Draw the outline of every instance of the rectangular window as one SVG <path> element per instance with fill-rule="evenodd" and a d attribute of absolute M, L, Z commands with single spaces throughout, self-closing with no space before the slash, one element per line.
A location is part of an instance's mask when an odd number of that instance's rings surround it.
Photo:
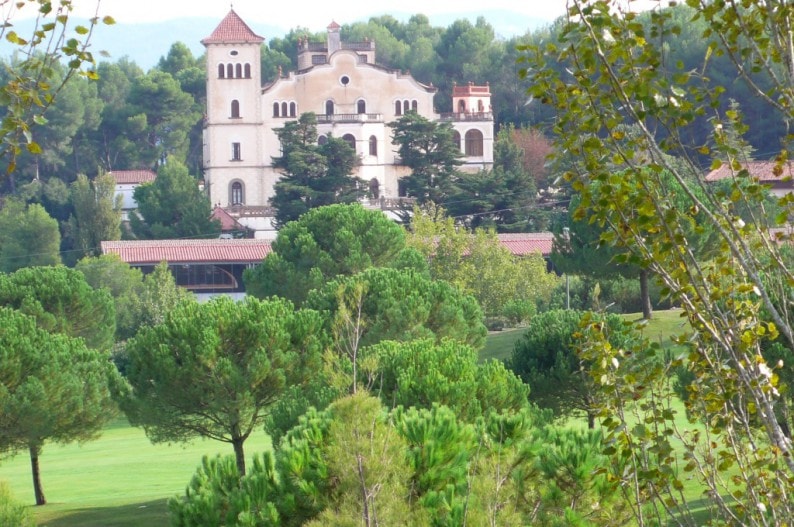
<path fill-rule="evenodd" d="M 241 159 L 241 144 L 236 142 L 232 144 L 232 160 L 235 161 L 240 161 Z"/>

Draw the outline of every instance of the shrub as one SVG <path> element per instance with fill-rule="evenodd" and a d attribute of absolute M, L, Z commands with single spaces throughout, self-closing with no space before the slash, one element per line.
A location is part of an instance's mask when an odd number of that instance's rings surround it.
<path fill-rule="evenodd" d="M 17 502 L 12 495 L 9 486 L 4 482 L 0 481 L 0 525 L 6 526 L 25 527 L 35 527 L 36 524 L 29 508 Z"/>

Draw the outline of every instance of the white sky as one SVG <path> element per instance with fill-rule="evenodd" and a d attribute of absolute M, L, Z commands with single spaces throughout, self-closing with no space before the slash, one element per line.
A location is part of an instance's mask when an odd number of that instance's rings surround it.
<path fill-rule="evenodd" d="M 423 13 L 430 17 L 439 13 L 468 13 L 482 10 L 483 2 L 479 0 L 379 0 L 370 3 L 359 0 L 307 0 L 287 1 L 255 0 L 156 0 L 100 0 L 100 15 L 111 15 L 120 23 L 154 22 L 187 17 L 211 17 L 220 19 L 227 14 L 231 5 L 244 20 L 286 27 L 307 26 L 311 29 L 324 28 L 332 19 L 345 24 L 377 13 L 399 12 L 404 13 Z M 486 0 L 488 10 L 505 9 L 534 17 L 552 20 L 564 12 L 565 0 Z M 97 0 L 73 0 L 75 8 L 73 14 L 79 17 L 92 17 L 96 11 Z M 18 14 L 20 18 L 36 14 L 31 7 L 26 6 Z"/>
<path fill-rule="evenodd" d="M 120 23 L 155 22 L 188 17 L 210 17 L 220 19 L 226 15 L 232 3 L 236 12 L 249 23 L 260 23 L 289 28 L 300 26 L 315 30 L 323 30 L 332 19 L 342 24 L 364 19 L 374 14 L 392 13 L 422 13 L 430 17 L 442 13 L 475 13 L 482 10 L 484 5 L 490 10 L 508 10 L 532 17 L 551 21 L 564 13 L 566 0 L 379 0 L 373 2 L 364 2 L 360 0 L 296 0 L 290 1 L 252 0 L 153 0 L 100 0 L 100 15 L 111 15 Z M 73 0 L 75 8 L 73 14 L 79 17 L 89 18 L 96 14 L 97 0 Z M 26 18 L 35 14 L 34 7 L 26 6 L 14 17 Z M 653 2 L 653 0 L 621 0 L 639 4 Z M 7 6 L 16 2 L 0 2 L 0 5 Z"/>

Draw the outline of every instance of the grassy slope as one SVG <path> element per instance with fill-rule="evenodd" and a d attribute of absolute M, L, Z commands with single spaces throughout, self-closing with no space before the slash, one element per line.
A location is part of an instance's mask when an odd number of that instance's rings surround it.
<path fill-rule="evenodd" d="M 665 348 L 672 347 L 668 338 L 672 335 L 677 335 L 681 333 L 687 328 L 686 321 L 682 319 L 680 310 L 668 310 L 664 311 L 656 311 L 644 330 L 645 335 L 652 341 L 658 342 Z M 517 328 L 489 334 L 484 347 L 480 354 L 480 361 L 492 358 L 500 360 L 505 360 L 511 357 L 514 345 L 524 334 L 525 328 Z M 634 321 L 642 319 L 640 313 L 622 315 L 625 319 Z"/>
<path fill-rule="evenodd" d="M 33 508 L 38 524 L 56 527 L 105 527 L 168 526 L 166 501 L 172 496 L 182 494 L 204 455 L 232 454 L 231 446 L 223 443 L 203 440 L 198 440 L 188 445 L 151 445 L 141 429 L 129 427 L 125 422 L 116 422 L 105 431 L 100 439 L 83 445 L 46 445 L 41 459 L 42 485 L 49 502 L 46 506 Z M 8 481 L 16 498 L 25 503 L 32 503 L 33 499 L 29 460 L 24 452 L 11 459 L 4 459 L 0 464 L 0 479 Z M 245 443 L 248 460 L 255 454 L 270 448 L 269 438 L 259 430 Z"/>

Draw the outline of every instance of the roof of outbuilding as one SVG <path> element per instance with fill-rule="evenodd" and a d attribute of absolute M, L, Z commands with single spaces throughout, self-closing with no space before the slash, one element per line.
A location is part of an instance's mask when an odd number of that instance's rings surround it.
<path fill-rule="evenodd" d="M 794 163 L 790 162 L 781 165 L 772 159 L 771 161 L 750 161 L 741 163 L 741 168 L 746 169 L 750 176 L 757 179 L 760 182 L 770 183 L 781 182 L 785 179 L 791 179 L 794 175 Z M 737 174 L 740 170 L 732 168 L 728 163 L 724 163 L 718 168 L 713 170 L 707 174 L 705 180 L 709 182 L 718 181 L 732 177 Z"/>
<path fill-rule="evenodd" d="M 137 184 L 154 181 L 156 178 L 156 173 L 150 170 L 115 170 L 110 172 L 110 175 L 114 177 L 116 184 Z"/>
<path fill-rule="evenodd" d="M 205 239 L 203 240 L 158 240 L 106 241 L 101 243 L 102 252 L 118 254 L 121 260 L 133 265 L 154 264 L 164 261 L 171 263 L 258 263 L 271 252 L 271 241 L 255 239 Z M 537 233 L 498 234 L 499 241 L 516 256 L 524 256 L 535 253 L 546 257 L 551 254 L 554 236 L 551 232 Z"/>
<path fill-rule="evenodd" d="M 497 235 L 501 243 L 507 248 L 516 256 L 525 256 L 534 253 L 538 253 L 545 257 L 551 255 L 554 238 L 553 233 L 547 232 L 542 232 L 538 233 L 509 233 Z"/>
<path fill-rule="evenodd" d="M 209 36 L 201 41 L 203 45 L 222 43 L 260 43 L 264 41 L 264 37 L 257 35 L 239 16 L 236 12 L 232 9 Z"/>
<path fill-rule="evenodd" d="M 252 239 L 211 239 L 193 240 L 146 240 L 124 241 L 102 241 L 101 246 L 103 254 L 118 254 L 122 261 L 132 264 L 155 264 L 165 261 L 171 263 L 259 263 L 271 250 L 271 241 Z"/>

